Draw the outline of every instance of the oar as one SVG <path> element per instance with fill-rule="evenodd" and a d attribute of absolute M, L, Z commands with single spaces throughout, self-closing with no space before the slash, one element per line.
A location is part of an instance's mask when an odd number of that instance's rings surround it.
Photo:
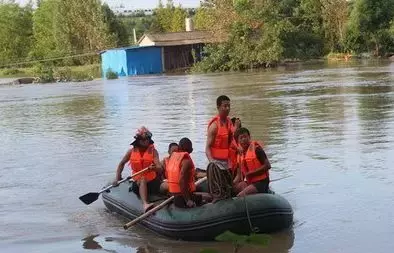
<path fill-rule="evenodd" d="M 125 229 L 125 230 L 129 228 L 140 221 L 159 210 L 171 202 L 174 198 L 174 196 L 172 196 L 157 206 L 140 216 L 129 222 L 122 227 Z M 207 180 L 207 177 L 204 177 L 195 182 L 196 186 L 202 183 Z"/>
<path fill-rule="evenodd" d="M 101 193 L 110 189 L 115 186 L 113 184 L 105 188 L 98 192 L 91 192 L 79 197 L 80 200 L 87 205 L 88 205 L 96 201 Z M 128 177 L 117 182 L 119 184 L 128 180 L 149 170 L 149 168 L 146 168 Z"/>

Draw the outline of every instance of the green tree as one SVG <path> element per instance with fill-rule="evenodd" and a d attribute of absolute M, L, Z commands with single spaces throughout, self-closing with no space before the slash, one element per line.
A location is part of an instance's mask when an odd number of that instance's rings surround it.
<path fill-rule="evenodd" d="M 118 32 L 113 30 L 118 29 L 109 17 L 104 15 L 105 7 L 102 6 L 99 0 L 87 0 L 83 1 L 75 0 L 42 0 L 34 15 L 34 47 L 31 54 L 32 57 L 41 58 L 49 58 L 57 56 L 61 56 L 85 54 L 93 54 L 107 48 L 116 46 L 116 42 L 120 41 Z M 62 64 L 83 64 L 97 62 L 98 56 L 87 56 L 85 57 L 76 57 L 71 60 L 67 59 L 62 61 Z"/>
<path fill-rule="evenodd" d="M 375 56 L 382 55 L 391 48 L 393 43 L 390 37 L 390 26 L 394 16 L 394 0 L 359 0 L 354 2 L 354 6 L 351 11 L 347 28 L 348 31 L 346 37 L 346 49 L 355 51 L 356 52 L 364 52 L 366 51 L 373 52 Z"/>
<path fill-rule="evenodd" d="M 129 32 L 122 21 L 117 17 L 107 4 L 103 4 L 102 7 L 103 14 L 104 18 L 104 22 L 107 24 L 108 28 L 110 34 L 116 38 L 116 44 L 118 47 L 125 46 L 129 44 L 129 38 L 131 34 Z"/>
<path fill-rule="evenodd" d="M 0 63 L 5 64 L 15 62 L 20 62 L 26 59 L 31 48 L 32 28 L 32 7 L 31 3 L 24 7 L 22 7 L 12 1 L 5 2 L 0 0 Z"/>
<path fill-rule="evenodd" d="M 337 51 L 342 51 L 344 47 L 345 28 L 347 20 L 348 14 L 348 2 L 345 0 L 321 0 L 322 14 L 323 27 L 326 41 L 327 48 L 332 52 Z"/>
<path fill-rule="evenodd" d="M 239 70 L 263 66 L 267 66 L 275 64 L 285 56 L 285 43 L 287 38 L 287 34 L 292 33 L 296 29 L 287 16 L 292 14 L 287 5 L 278 3 L 276 0 L 256 1 L 246 0 L 218 0 L 210 2 L 215 6 L 212 8 L 214 21 L 211 30 L 219 35 L 218 39 L 226 39 L 225 44 L 207 46 L 205 52 L 207 56 L 195 66 L 195 70 L 208 71 Z"/>
<path fill-rule="evenodd" d="M 55 24 L 59 24 L 55 22 L 57 11 L 57 0 L 45 0 L 40 2 L 39 7 L 35 11 L 33 15 L 33 45 L 32 50 L 30 53 L 30 57 L 35 60 L 58 57 L 68 54 L 67 50 L 62 50 L 63 46 L 61 45 L 66 41 L 59 40 L 55 35 L 55 30 L 60 28 L 55 28 Z M 62 62 L 61 60 L 57 62 Z"/>
<path fill-rule="evenodd" d="M 185 30 L 185 18 L 187 17 L 187 13 L 185 9 L 183 9 L 179 6 L 180 7 L 175 7 L 172 0 L 167 0 L 165 8 L 160 0 L 158 7 L 154 11 L 154 18 L 150 28 L 150 32 L 177 32 Z"/>
<path fill-rule="evenodd" d="M 157 22 L 157 24 L 154 24 L 158 27 L 160 27 L 159 29 L 164 32 L 168 32 L 172 30 L 172 21 L 174 9 L 175 8 L 172 3 L 171 1 L 169 2 L 167 2 L 166 7 L 160 7 L 155 10 L 155 14 L 156 18 L 155 22 Z"/>
<path fill-rule="evenodd" d="M 210 29 L 212 26 L 214 21 L 213 18 L 213 12 L 212 8 L 208 8 L 208 7 L 203 6 L 199 8 L 198 8 L 195 15 L 193 19 L 194 23 L 194 26 L 196 30 L 210 30 Z"/>
<path fill-rule="evenodd" d="M 185 20 L 187 16 L 187 14 L 185 10 L 180 7 L 176 7 L 172 12 L 171 28 L 170 31 L 173 32 L 178 32 L 185 31 Z"/>

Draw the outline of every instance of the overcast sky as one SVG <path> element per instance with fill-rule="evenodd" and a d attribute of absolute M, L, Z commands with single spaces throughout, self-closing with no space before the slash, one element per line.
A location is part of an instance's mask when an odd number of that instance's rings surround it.
<path fill-rule="evenodd" d="M 104 2 L 107 2 L 112 8 L 115 7 L 119 7 L 121 4 L 125 6 L 125 8 L 130 9 L 140 9 L 153 8 L 157 6 L 158 2 L 158 0 L 104 0 Z M 184 7 L 198 7 L 200 1 L 198 0 L 174 0 L 175 5 L 181 4 Z M 27 3 L 29 1 L 27 0 L 16 0 L 16 2 L 23 4 Z M 162 0 L 165 5 L 166 1 L 167 0 Z"/>

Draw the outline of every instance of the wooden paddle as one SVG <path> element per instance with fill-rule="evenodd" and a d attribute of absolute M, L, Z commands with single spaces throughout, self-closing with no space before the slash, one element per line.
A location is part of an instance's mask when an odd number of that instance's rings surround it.
<path fill-rule="evenodd" d="M 87 205 L 88 205 L 96 201 L 101 193 L 110 189 L 115 186 L 112 183 L 111 185 L 105 188 L 98 192 L 91 192 L 79 197 L 80 200 Z M 117 182 L 119 184 L 128 180 L 149 170 L 149 168 L 146 168 L 130 176 Z"/>
<path fill-rule="evenodd" d="M 126 230 L 135 224 L 144 219 L 150 215 L 161 209 L 168 204 L 174 199 L 174 196 L 172 196 L 166 200 L 147 212 L 138 217 L 124 225 L 123 228 Z M 204 177 L 195 182 L 196 186 L 202 183 L 207 180 L 207 177 Z"/>

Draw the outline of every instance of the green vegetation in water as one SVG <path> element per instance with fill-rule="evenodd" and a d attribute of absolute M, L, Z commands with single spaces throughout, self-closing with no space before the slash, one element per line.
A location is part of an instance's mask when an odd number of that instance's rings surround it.
<path fill-rule="evenodd" d="M 69 66 L 61 67 L 55 67 L 51 65 L 40 64 L 35 67 L 34 75 L 37 79 L 36 81 L 41 83 L 60 82 L 74 82 L 89 81 L 101 77 L 100 65 L 96 64 L 83 66 L 77 66 L 67 67 Z"/>
<path fill-rule="evenodd" d="M 35 66 L 31 68 L 10 68 L 0 69 L 0 77 L 12 78 L 27 77 L 34 77 L 36 80 L 36 82 L 44 83 L 57 82 L 72 82 L 87 81 L 102 77 L 101 76 L 101 68 L 99 64 L 86 65 L 80 66 L 54 66 L 50 64 L 35 64 Z"/>
<path fill-rule="evenodd" d="M 118 78 L 118 74 L 110 69 L 106 72 L 106 78 L 110 80 L 112 79 L 116 79 Z"/>
<path fill-rule="evenodd" d="M 233 244 L 234 248 L 233 252 L 236 253 L 238 252 L 240 248 L 246 245 L 255 245 L 264 247 L 268 245 L 270 241 L 271 237 L 269 235 L 265 234 L 257 234 L 253 233 L 249 235 L 240 235 L 233 233 L 229 231 L 225 231 L 225 232 L 219 235 L 215 238 L 216 241 L 225 242 L 230 242 Z M 208 249 L 203 249 L 199 252 L 201 253 L 220 253 L 220 252 L 214 249 L 206 248 Z"/>
<path fill-rule="evenodd" d="M 0 69 L 0 77 L 8 77 L 6 78 L 15 77 L 30 77 L 34 76 L 34 72 L 33 68 L 19 68 L 11 67 L 13 68 L 8 68 Z"/>

